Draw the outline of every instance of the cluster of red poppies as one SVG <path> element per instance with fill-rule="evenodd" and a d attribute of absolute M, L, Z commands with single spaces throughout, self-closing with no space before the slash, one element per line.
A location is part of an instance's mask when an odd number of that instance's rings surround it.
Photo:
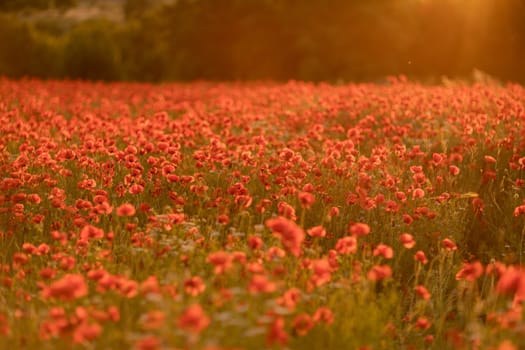
<path fill-rule="evenodd" d="M 525 345 L 521 304 L 525 299 L 525 271 L 521 268 L 525 231 L 525 90 L 518 86 L 467 86 L 429 87 L 392 79 L 388 85 L 318 85 L 302 83 L 186 84 L 154 85 L 0 80 L 0 347 L 31 348 L 45 342 L 54 348 L 79 347 L 157 349 L 232 349 L 289 346 L 293 348 L 417 348 L 434 347 L 516 349 Z"/>

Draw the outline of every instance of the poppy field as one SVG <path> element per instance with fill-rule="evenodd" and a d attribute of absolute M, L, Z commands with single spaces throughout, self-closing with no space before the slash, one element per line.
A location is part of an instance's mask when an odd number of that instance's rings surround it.
<path fill-rule="evenodd" d="M 483 349 L 508 350 L 525 348 L 524 300 L 525 296 L 525 190 L 525 89 L 518 85 L 473 85 L 427 86 L 392 77 L 388 84 L 230 83 L 224 84 L 200 82 L 184 84 L 89 83 L 69 81 L 0 80 L 0 349 L 214 349 Z"/>

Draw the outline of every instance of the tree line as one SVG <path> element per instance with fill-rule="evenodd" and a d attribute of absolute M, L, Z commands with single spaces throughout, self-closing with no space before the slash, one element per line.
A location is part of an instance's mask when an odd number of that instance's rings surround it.
<path fill-rule="evenodd" d="M 0 75 L 13 77 L 32 76 L 44 78 L 66 78 L 100 80 L 166 81 L 217 80 L 285 80 L 294 79 L 316 81 L 378 81 L 389 75 L 403 74 L 415 79 L 430 80 L 443 75 L 454 78 L 468 77 L 475 68 L 500 79 L 525 83 L 525 0 L 367 0 L 181 0 L 169 2 L 146 0 L 127 0 L 124 5 L 125 21 L 119 22 L 97 19 L 66 25 L 57 20 L 28 21 L 6 7 L 0 18 Z M 74 2 L 64 0 L 62 7 L 72 6 Z"/>

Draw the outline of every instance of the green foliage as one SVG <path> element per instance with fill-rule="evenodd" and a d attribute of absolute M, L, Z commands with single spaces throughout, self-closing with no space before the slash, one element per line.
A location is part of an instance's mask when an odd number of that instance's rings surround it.
<path fill-rule="evenodd" d="M 169 50 L 169 45 L 163 36 L 164 30 L 164 24 L 158 18 L 156 12 L 150 12 L 147 14 L 143 14 L 143 18 L 130 21 L 126 26 L 121 27 L 118 33 L 119 39 L 119 48 L 123 59 L 121 68 L 124 73 L 123 78 L 130 80 L 157 81 L 165 80 L 169 77 L 171 67 L 175 66 L 175 57 L 171 56 Z M 144 30 L 144 28 L 149 28 L 149 30 Z"/>
<path fill-rule="evenodd" d="M 128 18 L 134 18 L 139 17 L 146 11 L 151 7 L 151 0 L 126 0 L 124 4 L 124 13 L 127 19 Z"/>
<path fill-rule="evenodd" d="M 31 42 L 30 33 L 28 27 L 6 16 L 2 16 L 0 23 L 0 72 L 8 76 L 19 76 L 23 74 L 26 67 L 28 66 L 26 62 L 31 54 Z"/>
<path fill-rule="evenodd" d="M 0 3 L 0 11 L 16 11 L 29 9 L 35 10 L 53 8 L 65 9 L 73 6 L 76 4 L 76 0 L 2 0 Z"/>
<path fill-rule="evenodd" d="M 75 27 L 69 35 L 64 50 L 64 58 L 65 72 L 66 76 L 73 78 L 103 80 L 113 80 L 121 78 L 120 67 L 121 60 L 119 49 L 115 42 L 115 33 L 114 26 L 109 22 L 101 20 L 99 21 L 87 21 Z"/>
<path fill-rule="evenodd" d="M 0 17 L 0 74 L 11 77 L 36 76 L 48 78 L 51 77 L 56 77 L 61 75 L 61 61 L 60 54 L 62 49 L 60 40 L 36 31 L 32 27 L 9 16 L 4 15 Z"/>
<path fill-rule="evenodd" d="M 426 81 L 435 81 L 443 75 L 456 78 L 470 78 L 474 69 L 480 69 L 498 78 L 525 82 L 525 70 L 520 60 L 525 54 L 525 4 L 518 0 L 501 1 L 487 0 L 474 7 L 473 2 L 461 2 L 450 0 L 407 1 L 281 0 L 220 0 L 181 0 L 164 3 L 158 0 L 127 0 L 122 4 L 125 21 L 111 24 L 104 20 L 81 22 L 68 26 L 59 19 L 24 18 L 24 24 L 13 18 L 0 25 L 0 37 L 7 37 L 1 45 L 0 73 L 10 76 L 68 77 L 87 79 L 115 79 L 149 81 L 188 80 L 283 80 L 296 79 L 314 81 L 382 81 L 386 75 L 404 75 Z M 29 38 L 29 28 L 53 37 L 64 37 L 65 46 L 43 44 L 48 50 L 56 50 L 57 66 L 36 69 L 20 55 L 30 56 L 42 45 L 39 38 Z M 74 6 L 76 0 L 0 0 L 0 11 L 23 13 L 53 8 L 64 9 Z"/>

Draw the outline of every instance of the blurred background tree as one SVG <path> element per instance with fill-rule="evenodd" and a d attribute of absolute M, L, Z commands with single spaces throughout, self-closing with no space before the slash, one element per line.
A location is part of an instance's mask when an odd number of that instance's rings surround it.
<path fill-rule="evenodd" d="M 0 58 L 0 75 L 115 80 L 160 81 L 205 79 L 212 80 L 296 79 L 318 81 L 383 81 L 386 76 L 403 74 L 427 82 L 439 82 L 441 76 L 469 79 L 476 68 L 500 79 L 525 83 L 525 0 L 219 0 L 5 0 L 0 3 L 0 11 L 6 12 L 0 19 Z M 110 2 L 121 13 L 109 21 L 106 10 L 94 11 Z M 82 10 L 91 14 L 89 19 L 70 20 Z M 61 14 L 52 16 L 38 16 L 39 12 Z M 47 59 L 41 60 L 34 55 L 44 55 Z"/>
<path fill-rule="evenodd" d="M 83 23 L 72 29 L 68 36 L 64 49 L 64 63 L 65 75 L 70 78 L 83 79 L 108 80 L 117 80 L 121 78 L 121 62 L 119 49 L 114 43 L 116 38 L 114 24 L 103 20 L 91 20 Z"/>
<path fill-rule="evenodd" d="M 2 0 L 0 3 L 0 11 L 9 11 L 32 10 L 43 10 L 53 8 L 65 9 L 73 6 L 76 4 L 76 0 Z"/>

